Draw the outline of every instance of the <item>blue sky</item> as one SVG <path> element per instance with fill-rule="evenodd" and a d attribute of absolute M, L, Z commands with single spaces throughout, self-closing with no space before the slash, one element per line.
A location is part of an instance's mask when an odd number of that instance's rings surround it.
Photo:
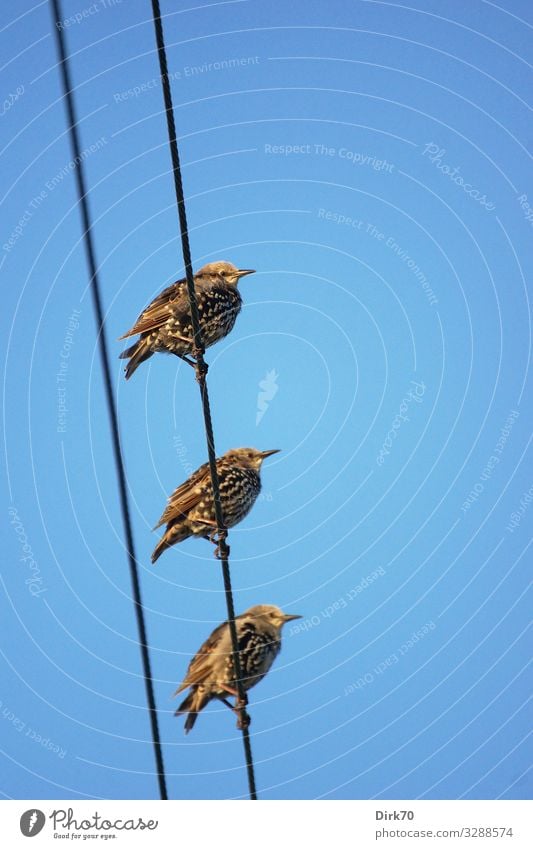
<path fill-rule="evenodd" d="M 441 4 L 437 2 L 266 3 L 241 0 L 200 5 L 162 3 L 195 268 L 218 258 L 258 271 L 240 284 L 245 306 L 232 335 L 207 353 L 217 452 L 241 445 L 284 449 L 265 463 L 261 498 L 230 538 L 236 609 L 272 602 L 305 618 L 286 629 L 283 650 L 269 676 L 251 693 L 252 737 L 261 798 L 526 798 L 531 795 L 527 647 L 532 500 L 529 281 L 533 217 L 528 110 L 531 8 L 525 0 Z M 65 114 L 47 3 L 22 2 L 0 32 L 3 66 L 1 243 L 4 444 L 1 705 L 2 793 L 9 798 L 153 798 L 157 790 L 133 610 Z M 207 542 L 189 540 L 150 565 L 155 525 L 169 493 L 206 458 L 199 394 L 191 372 L 172 357 L 156 356 L 125 383 L 117 340 L 151 298 L 183 272 L 165 123 L 149 2 L 66 2 L 64 28 L 71 61 L 139 563 L 170 798 L 236 798 L 246 793 L 241 739 L 226 708 L 212 705 L 186 739 L 171 696 L 192 654 L 225 613 L 221 573 Z M 258 422 L 264 380 L 272 397 Z"/>

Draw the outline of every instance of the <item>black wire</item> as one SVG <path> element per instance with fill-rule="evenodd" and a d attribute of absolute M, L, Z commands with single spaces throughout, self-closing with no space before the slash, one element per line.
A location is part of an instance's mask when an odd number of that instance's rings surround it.
<path fill-rule="evenodd" d="M 60 23 L 63 19 L 60 0 L 51 0 L 52 4 L 57 47 L 60 58 L 60 67 L 69 124 L 72 151 L 77 165 L 75 172 L 84 233 L 84 242 L 90 277 L 91 291 L 97 326 L 97 335 L 112 437 L 113 450 L 119 490 L 124 532 L 133 592 L 134 606 L 137 622 L 143 670 L 160 794 L 162 800 L 168 800 L 163 759 L 159 733 L 152 677 L 138 572 L 129 510 L 125 471 L 121 450 L 117 415 L 113 397 L 111 376 L 104 325 L 104 320 L 89 214 L 86 188 L 80 148 L 76 114 L 73 98 L 70 74 L 63 33 Z"/>
<path fill-rule="evenodd" d="M 180 164 L 172 99 L 159 1 L 152 0 L 152 8 L 164 98 L 179 220 L 183 255 L 194 338 L 194 348 L 193 353 L 196 359 L 196 372 L 200 387 L 208 452 L 209 463 L 214 502 L 214 508 L 219 540 L 218 550 L 220 554 L 232 647 L 232 651 L 240 708 L 240 715 L 249 787 L 249 794 L 252 801 L 257 799 L 252 751 L 248 726 L 250 721 L 245 709 L 246 696 L 243 683 L 230 572 L 228 559 L 229 549 L 226 542 L 227 532 L 224 521 L 221 503 L 212 423 L 206 377 L 207 369 L 203 355 L 205 350 L 202 338 L 194 282 Z"/>

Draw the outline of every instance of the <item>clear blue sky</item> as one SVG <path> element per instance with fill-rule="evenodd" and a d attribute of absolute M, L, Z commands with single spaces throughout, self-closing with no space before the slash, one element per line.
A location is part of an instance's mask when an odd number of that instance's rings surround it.
<path fill-rule="evenodd" d="M 282 653 L 270 675 L 250 694 L 258 787 L 262 798 L 523 798 L 531 795 L 528 700 L 528 582 L 533 494 L 531 470 L 530 301 L 533 189 L 528 148 L 532 9 L 528 0 L 453 2 L 235 2 L 163 4 L 195 267 L 219 258 L 259 270 L 241 283 L 245 306 L 232 335 L 207 354 L 218 453 L 242 445 L 284 449 L 265 464 L 263 496 L 230 538 L 237 611 L 268 602 L 305 617 L 306 629 L 287 628 Z M 0 33 L 3 67 L 1 245 L 4 442 L 1 719 L 3 794 L 15 798 L 150 798 L 158 795 L 92 311 L 49 6 L 22 0 Z M 64 5 L 104 304 L 170 794 L 171 798 L 234 798 L 246 793 L 241 739 L 226 708 L 212 705 L 186 739 L 171 696 L 192 654 L 225 613 L 220 570 L 207 543 L 190 540 L 149 564 L 157 535 L 151 532 L 169 494 L 206 456 L 198 390 L 189 368 L 170 357 L 156 356 L 125 383 L 117 340 L 156 293 L 183 272 L 165 123 L 149 2 L 73 1 Z M 257 422 L 264 380 L 278 388 Z"/>

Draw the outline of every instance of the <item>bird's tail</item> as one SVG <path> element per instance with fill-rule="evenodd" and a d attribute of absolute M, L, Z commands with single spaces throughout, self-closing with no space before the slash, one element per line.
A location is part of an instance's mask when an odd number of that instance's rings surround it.
<path fill-rule="evenodd" d="M 205 707 L 210 700 L 210 696 L 203 690 L 201 690 L 197 687 L 193 687 L 188 695 L 175 712 L 176 717 L 177 716 L 187 713 L 184 727 L 186 735 L 192 729 L 198 717 L 199 712 Z"/>
<path fill-rule="evenodd" d="M 140 364 L 151 356 L 153 352 L 150 350 L 148 338 L 141 338 L 133 345 L 126 349 L 121 353 L 119 358 L 124 359 L 129 359 L 125 369 L 125 373 L 126 379 L 129 379 Z"/>
<path fill-rule="evenodd" d="M 151 562 L 155 563 L 162 553 L 168 548 L 187 539 L 191 534 L 191 530 L 182 522 L 168 527 L 165 533 L 156 546 L 151 557 Z"/>

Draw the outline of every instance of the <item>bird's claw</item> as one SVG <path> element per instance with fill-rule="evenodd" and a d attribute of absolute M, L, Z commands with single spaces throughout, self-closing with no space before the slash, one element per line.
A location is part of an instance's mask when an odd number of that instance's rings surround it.
<path fill-rule="evenodd" d="M 196 374 L 196 378 L 199 383 L 203 383 L 207 374 L 209 367 L 207 363 L 203 362 L 202 363 L 196 362 L 195 366 Z"/>
<path fill-rule="evenodd" d="M 197 364 L 195 360 L 189 359 L 186 355 L 178 353 L 175 355 L 179 357 L 179 358 L 190 366 L 196 369 L 197 365 Z"/>
<path fill-rule="evenodd" d="M 230 553 L 230 548 L 227 544 L 224 538 L 217 541 L 215 545 L 214 555 L 216 559 L 223 560 L 228 558 Z"/>
<path fill-rule="evenodd" d="M 251 723 L 251 717 L 246 711 L 242 711 L 238 713 L 237 728 L 240 730 L 247 730 Z"/>
<path fill-rule="evenodd" d="M 234 709 L 238 717 L 237 722 L 237 728 L 240 730 L 246 730 L 249 726 L 251 722 L 251 717 L 245 709 L 248 703 L 248 699 L 246 694 L 242 700 L 236 698 Z"/>
<path fill-rule="evenodd" d="M 202 383 L 205 379 L 209 368 L 208 364 L 204 361 L 203 356 L 203 350 L 193 345 L 192 354 L 194 357 L 195 362 L 196 378 L 198 382 Z"/>
<path fill-rule="evenodd" d="M 230 553 L 230 548 L 227 544 L 226 540 L 227 536 L 227 530 L 219 531 L 217 527 L 209 536 L 209 540 L 215 545 L 214 555 L 216 559 L 222 560 L 228 558 Z"/>

